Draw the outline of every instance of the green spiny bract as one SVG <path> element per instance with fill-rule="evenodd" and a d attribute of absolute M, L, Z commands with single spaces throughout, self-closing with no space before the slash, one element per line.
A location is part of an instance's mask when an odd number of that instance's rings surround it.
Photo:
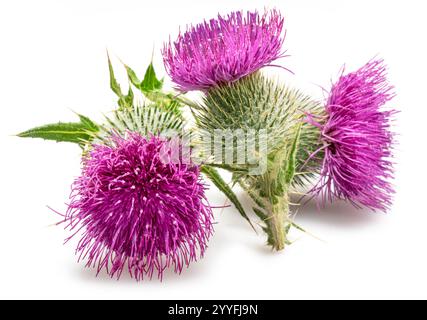
<path fill-rule="evenodd" d="M 303 185 L 316 173 L 320 165 L 321 155 L 311 156 L 319 147 L 320 142 L 318 129 L 305 122 L 306 114 L 319 115 L 322 111 L 321 105 L 299 91 L 280 85 L 257 72 L 233 83 L 223 85 L 213 88 L 206 92 L 202 103 L 196 110 L 197 122 L 200 134 L 214 136 L 217 130 L 232 131 L 241 130 L 245 132 L 266 130 L 266 147 L 262 148 L 259 136 L 255 149 L 256 156 L 259 161 L 265 160 L 265 170 L 259 174 L 250 173 L 255 164 L 236 162 L 238 155 L 242 151 L 237 148 L 237 138 L 233 137 L 232 144 L 221 139 L 222 154 L 232 154 L 233 163 L 226 162 L 222 159 L 208 159 L 218 166 L 231 171 L 234 179 L 249 195 L 254 201 L 256 205 L 254 211 L 264 223 L 264 230 L 268 236 L 268 244 L 277 250 L 281 250 L 288 242 L 286 235 L 293 223 L 289 215 L 289 194 L 294 186 Z M 201 149 L 214 146 L 211 142 L 203 140 Z M 246 154 L 246 160 L 251 155 Z"/>
<path fill-rule="evenodd" d="M 184 125 L 183 119 L 178 115 L 173 112 L 165 110 L 155 104 L 150 104 L 144 105 L 134 104 L 132 108 L 128 108 L 120 110 L 113 111 L 113 115 L 106 117 L 106 123 L 102 126 L 100 131 L 96 135 L 97 140 L 103 140 L 103 137 L 109 136 L 113 130 L 122 135 L 128 131 L 133 132 L 137 132 L 144 136 L 148 137 L 151 135 L 171 135 L 169 136 L 181 135 Z"/>

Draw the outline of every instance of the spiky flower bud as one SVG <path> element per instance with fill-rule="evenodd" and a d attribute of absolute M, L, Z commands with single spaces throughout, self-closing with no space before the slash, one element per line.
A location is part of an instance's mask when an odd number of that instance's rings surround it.
<path fill-rule="evenodd" d="M 218 86 L 210 89 L 205 95 L 203 102 L 196 110 L 199 130 L 205 135 L 207 131 L 215 139 L 217 132 L 231 132 L 233 136 L 229 143 L 220 139 L 223 151 L 221 155 L 231 155 L 232 163 L 227 162 L 225 158 L 219 159 L 214 158 L 212 162 L 224 164 L 226 168 L 234 173 L 234 179 L 245 189 L 257 205 L 254 209 L 265 225 L 264 231 L 268 234 L 268 242 L 274 249 L 282 250 L 287 242 L 287 232 L 292 224 L 288 207 L 289 203 L 288 194 L 295 184 L 303 183 L 305 178 L 309 178 L 310 174 L 306 175 L 298 172 L 304 164 L 305 170 L 311 173 L 319 167 L 320 162 L 319 155 L 310 158 L 311 154 L 319 147 L 320 140 L 318 129 L 303 121 L 306 112 L 313 114 L 320 115 L 322 111 L 321 105 L 298 91 L 279 84 L 263 76 L 259 71 L 235 82 Z M 246 144 L 242 149 L 238 149 L 238 141 L 241 137 L 236 132 L 255 132 L 255 149 L 249 146 L 252 142 L 246 134 Z M 266 141 L 259 139 L 260 130 L 266 130 Z M 244 151 L 246 157 L 243 162 L 236 161 Z M 250 173 L 254 166 L 259 167 L 257 173 Z M 255 153 L 257 162 L 248 161 Z M 205 148 L 211 148 L 211 141 L 207 141 Z M 265 167 L 259 168 L 264 163 Z"/>

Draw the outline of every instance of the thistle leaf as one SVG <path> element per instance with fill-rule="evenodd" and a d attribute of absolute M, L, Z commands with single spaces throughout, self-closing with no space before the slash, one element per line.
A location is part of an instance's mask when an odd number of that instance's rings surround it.
<path fill-rule="evenodd" d="M 110 87 L 115 94 L 120 98 L 123 97 L 123 92 L 122 94 L 121 88 L 115 77 L 113 68 L 109 54 L 107 51 L 107 56 L 109 69 L 110 81 Z"/>
<path fill-rule="evenodd" d="M 145 94 L 161 90 L 163 86 L 163 80 L 159 80 L 156 75 L 152 61 L 147 68 L 144 77 L 143 81 L 140 81 L 134 70 L 128 66 L 129 65 L 124 64 L 128 77 L 129 81 L 137 88 L 141 90 Z"/>
<path fill-rule="evenodd" d="M 251 226 L 256 233 L 256 230 L 253 225 L 246 213 L 242 205 L 235 194 L 225 181 L 222 178 L 216 169 L 212 167 L 204 165 L 206 166 L 202 166 L 201 170 L 215 185 L 234 205 L 244 219 L 246 219 Z"/>
<path fill-rule="evenodd" d="M 137 88 L 140 88 L 141 82 L 137 76 L 134 70 L 129 67 L 128 65 L 124 64 L 125 69 L 126 69 L 129 81 Z"/>
<path fill-rule="evenodd" d="M 120 97 L 118 101 L 118 104 L 121 109 L 130 108 L 132 108 L 133 104 L 134 95 L 131 87 L 129 87 L 128 94 Z"/>
<path fill-rule="evenodd" d="M 60 142 L 69 142 L 83 145 L 91 141 L 94 137 L 96 132 L 100 130 L 99 126 L 93 121 L 86 116 L 79 114 L 77 114 L 81 122 L 70 122 L 66 123 L 62 122 L 36 127 L 18 134 L 17 137 L 32 138 L 38 138 Z"/>
<path fill-rule="evenodd" d="M 97 124 L 87 117 L 83 115 L 79 114 L 77 114 L 80 120 L 81 124 L 84 124 L 82 125 L 86 126 L 87 130 L 95 132 L 99 130 L 99 126 Z"/>
<path fill-rule="evenodd" d="M 90 132 L 95 130 L 87 126 L 87 124 L 81 123 L 65 123 L 59 122 L 55 124 L 50 124 L 34 128 L 23 132 L 17 135 L 20 137 L 41 138 L 47 140 L 51 140 L 59 142 L 67 142 L 76 143 L 81 145 L 91 141 L 92 137 Z"/>
<path fill-rule="evenodd" d="M 287 162 L 286 160 L 285 180 L 287 184 L 290 184 L 294 177 L 297 163 L 297 156 L 298 146 L 300 138 L 301 132 L 301 124 L 299 124 L 297 128 L 297 132 L 296 132 L 294 140 L 293 140 L 291 148 L 289 152 Z"/>
<path fill-rule="evenodd" d="M 253 207 L 253 210 L 258 217 L 263 221 L 267 220 L 268 218 L 268 217 L 262 210 L 255 207 Z"/>
<path fill-rule="evenodd" d="M 163 85 L 163 80 L 159 80 L 156 75 L 154 68 L 153 63 L 151 62 L 146 71 L 143 81 L 140 83 L 139 87 L 142 91 L 147 93 L 148 92 L 156 91 L 162 89 Z"/>
<path fill-rule="evenodd" d="M 152 61 L 146 71 L 143 81 L 140 81 L 136 73 L 132 68 L 125 64 L 123 64 L 126 70 L 129 81 L 132 85 L 143 93 L 145 97 L 152 101 L 159 107 L 163 110 L 167 112 L 172 112 L 181 117 L 182 117 L 181 104 L 179 100 L 172 94 L 165 93 L 161 90 L 163 86 L 163 80 L 159 80 L 156 75 Z M 125 101 L 119 101 L 119 104 L 121 107 L 126 106 L 133 106 L 133 94 L 130 90 L 129 95 L 125 97 Z"/>
<path fill-rule="evenodd" d="M 110 87 L 115 94 L 119 97 L 118 104 L 121 109 L 127 108 L 131 108 L 133 104 L 134 95 L 131 87 L 129 86 L 128 94 L 126 96 L 122 91 L 120 85 L 116 79 L 114 73 L 113 67 L 108 52 L 107 52 L 110 80 Z"/>

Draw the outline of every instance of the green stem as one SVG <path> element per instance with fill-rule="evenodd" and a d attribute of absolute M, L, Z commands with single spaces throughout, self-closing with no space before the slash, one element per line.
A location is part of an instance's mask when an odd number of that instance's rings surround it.
<path fill-rule="evenodd" d="M 254 201 L 259 207 L 255 211 L 265 225 L 264 231 L 268 234 L 268 244 L 275 250 L 279 251 L 284 249 L 286 245 L 290 243 L 287 238 L 288 233 L 292 223 L 289 216 L 289 197 L 288 193 L 289 185 L 284 180 L 280 173 L 279 167 L 276 162 L 264 175 L 257 178 L 247 185 L 241 181 L 240 184 L 248 193 Z"/>
<path fill-rule="evenodd" d="M 289 218 L 289 209 L 287 196 L 279 199 L 277 203 L 274 204 L 270 203 L 266 211 L 267 218 L 265 222 L 267 226 L 268 240 L 269 245 L 271 245 L 273 249 L 279 251 L 284 249 L 286 244 L 288 244 L 287 235 L 290 227 Z"/>

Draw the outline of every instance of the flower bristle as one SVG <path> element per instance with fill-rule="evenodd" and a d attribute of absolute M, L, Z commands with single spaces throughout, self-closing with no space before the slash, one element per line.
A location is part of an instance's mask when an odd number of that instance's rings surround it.
<path fill-rule="evenodd" d="M 186 32 L 180 34 L 175 42 L 170 41 L 164 45 L 163 52 L 164 64 L 169 75 L 180 91 L 200 90 L 204 91 L 214 86 L 225 83 L 233 82 L 268 65 L 273 61 L 285 56 L 282 46 L 285 38 L 284 25 L 284 19 L 277 10 L 266 11 L 262 15 L 257 12 L 249 12 L 245 14 L 241 11 L 233 12 L 225 16 L 218 15 L 217 19 L 212 19 L 188 28 Z"/>
<path fill-rule="evenodd" d="M 349 201 L 358 207 L 364 206 L 374 210 L 386 211 L 391 205 L 394 191 L 390 181 L 393 177 L 393 169 L 392 154 L 394 135 L 391 130 L 391 121 L 396 112 L 395 110 L 382 107 L 394 97 L 394 89 L 388 82 L 386 78 L 386 68 L 382 59 L 377 59 L 369 62 L 356 71 L 344 75 L 344 69 L 338 80 L 332 87 L 327 101 L 326 108 L 327 117 L 325 121 L 315 119 L 310 117 L 308 121 L 319 127 L 324 145 L 323 149 L 324 155 L 320 181 L 311 191 L 320 196 L 323 201 L 331 201 L 335 199 L 343 199 Z"/>
<path fill-rule="evenodd" d="M 128 132 L 125 137 L 113 133 L 109 143 L 94 145 L 90 152 L 84 156 L 81 176 L 74 181 L 70 204 L 64 219 L 65 227 L 75 232 L 69 239 L 83 231 L 76 250 L 80 259 L 87 259 L 87 267 L 95 267 L 98 273 L 104 269 L 110 276 L 119 278 L 123 270 L 127 268 L 131 277 L 141 281 L 146 275 L 150 278 L 156 273 L 161 279 L 165 269 L 171 267 L 177 273 L 204 254 L 207 247 L 207 242 L 213 231 L 212 224 L 212 212 L 204 194 L 205 186 L 201 180 L 199 167 L 193 164 L 177 163 L 170 159 L 172 150 L 166 139 L 156 136 L 144 137 L 138 133 Z"/>

